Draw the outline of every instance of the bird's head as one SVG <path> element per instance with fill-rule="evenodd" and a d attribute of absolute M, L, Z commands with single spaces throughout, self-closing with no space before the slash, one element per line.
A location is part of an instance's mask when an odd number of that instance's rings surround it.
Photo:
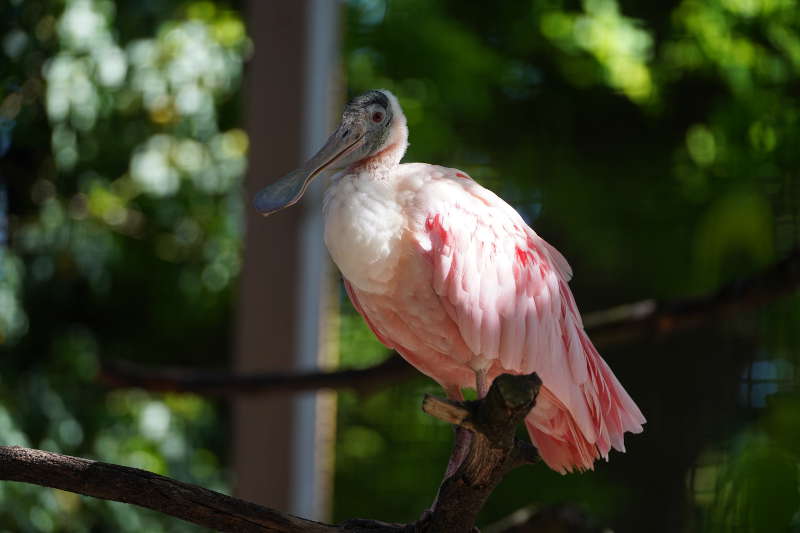
<path fill-rule="evenodd" d="M 255 208 L 263 215 L 269 215 L 294 204 L 301 198 L 311 181 L 322 173 L 340 171 L 348 168 L 363 167 L 370 170 L 393 167 L 398 164 L 405 152 L 407 144 L 407 129 L 405 117 L 395 96 L 387 90 L 372 90 L 355 97 L 345 107 L 341 122 L 321 149 L 305 164 L 258 192 L 254 201 Z"/>

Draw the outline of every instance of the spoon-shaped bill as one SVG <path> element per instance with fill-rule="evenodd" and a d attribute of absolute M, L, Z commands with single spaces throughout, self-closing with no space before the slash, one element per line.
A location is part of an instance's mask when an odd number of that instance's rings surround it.
<path fill-rule="evenodd" d="M 259 191 L 254 198 L 254 206 L 261 214 L 267 216 L 296 203 L 302 196 L 313 177 L 305 168 L 300 168 L 290 173 Z"/>
<path fill-rule="evenodd" d="M 311 181 L 322 172 L 329 170 L 339 170 L 351 162 L 347 156 L 352 153 L 360 146 L 363 135 L 354 128 L 346 128 L 341 124 L 324 145 L 307 163 L 259 191 L 256 195 L 254 201 L 254 207 L 263 215 L 267 216 L 294 204 L 302 197 Z"/>

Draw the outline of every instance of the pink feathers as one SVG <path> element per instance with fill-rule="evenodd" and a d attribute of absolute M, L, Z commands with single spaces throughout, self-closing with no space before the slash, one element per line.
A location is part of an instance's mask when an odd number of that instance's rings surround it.
<path fill-rule="evenodd" d="M 407 123 L 396 97 L 384 89 L 357 96 L 344 110 L 342 122 L 319 153 L 299 169 L 260 191 L 255 205 L 265 215 L 295 204 L 312 178 L 324 171 L 344 171 L 333 179 L 324 197 L 325 244 L 342 274 L 351 301 L 381 342 L 396 350 L 422 372 L 439 382 L 452 397 L 461 397 L 461 387 L 476 387 L 482 395 L 488 383 L 501 373 L 538 373 L 544 384 L 539 400 L 526 420 L 531 437 L 547 464 L 559 472 L 592 468 L 596 458 L 607 457 L 611 447 L 624 450 L 623 433 L 640 431 L 645 419 L 587 338 L 568 284 L 572 271 L 561 254 L 537 235 L 508 204 L 458 170 L 424 164 L 399 164 L 407 148 Z"/>
<path fill-rule="evenodd" d="M 399 190 L 404 190 L 406 201 L 399 206 L 406 220 L 404 237 L 398 239 L 398 260 L 385 289 L 378 293 L 347 285 L 356 307 L 382 342 L 397 349 L 411 363 L 452 392 L 461 387 L 475 387 L 475 371 L 487 371 L 490 380 L 502 373 L 538 373 L 544 385 L 536 405 L 526 420 L 527 428 L 545 463 L 558 472 L 590 469 L 599 457 L 607 458 L 611 447 L 624 452 L 623 433 L 641 431 L 645 419 L 587 337 L 568 283 L 573 273 L 563 256 L 531 230 L 508 204 L 458 171 L 427 165 L 401 165 L 393 177 Z"/>

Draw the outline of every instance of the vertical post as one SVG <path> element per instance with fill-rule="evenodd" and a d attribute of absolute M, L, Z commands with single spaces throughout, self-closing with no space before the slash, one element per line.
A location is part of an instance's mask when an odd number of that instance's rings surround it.
<path fill-rule="evenodd" d="M 306 159 L 310 158 L 324 143 L 333 126 L 333 109 L 338 108 L 339 92 L 339 3 L 331 0 L 307 0 L 307 17 L 305 106 L 303 135 Z M 327 252 L 322 244 L 323 222 L 321 209 L 326 183 L 317 179 L 306 194 L 308 208 L 301 227 L 300 266 L 303 281 L 299 288 L 299 326 L 296 330 L 298 351 L 298 369 L 311 369 L 326 362 L 326 310 L 331 307 L 330 266 Z M 332 440 L 335 435 L 330 435 L 331 424 L 335 422 L 335 396 L 331 393 L 307 393 L 299 396 L 295 408 L 295 416 L 301 423 L 295 426 L 294 482 L 291 508 L 296 514 L 322 520 L 327 518 L 330 491 L 326 477 L 332 476 Z"/>
<path fill-rule="evenodd" d="M 321 215 L 322 192 L 318 183 L 298 205 L 265 219 L 250 208 L 252 196 L 263 186 L 297 167 L 321 142 L 329 128 L 332 80 L 338 43 L 338 2 L 307 0 L 292 2 L 248 1 L 249 32 L 255 43 L 255 53 L 247 68 L 245 90 L 246 127 L 251 141 L 249 168 L 245 184 L 246 216 L 245 254 L 239 295 L 234 364 L 238 372 L 282 371 L 315 366 L 319 362 L 324 330 L 322 312 L 328 279 L 327 258 L 322 244 Z M 319 496 L 321 455 L 316 448 L 319 409 L 313 393 L 297 399 L 286 396 L 236 399 L 233 406 L 235 491 L 238 497 L 312 518 L 320 515 L 326 507 Z"/>

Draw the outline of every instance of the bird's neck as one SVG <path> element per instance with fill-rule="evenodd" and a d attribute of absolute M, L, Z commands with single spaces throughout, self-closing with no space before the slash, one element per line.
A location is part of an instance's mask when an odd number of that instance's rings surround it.
<path fill-rule="evenodd" d="M 386 175 L 399 164 L 405 153 L 408 143 L 408 132 L 405 117 L 401 114 L 397 114 L 389 135 L 383 146 L 375 153 L 357 162 L 350 167 L 350 172 L 357 174 L 365 172 L 377 176 Z"/>
<path fill-rule="evenodd" d="M 356 174 L 366 173 L 378 175 L 386 174 L 397 166 L 405 153 L 405 143 L 401 144 L 398 142 L 386 146 L 376 153 L 359 161 L 350 167 L 350 172 Z"/>

